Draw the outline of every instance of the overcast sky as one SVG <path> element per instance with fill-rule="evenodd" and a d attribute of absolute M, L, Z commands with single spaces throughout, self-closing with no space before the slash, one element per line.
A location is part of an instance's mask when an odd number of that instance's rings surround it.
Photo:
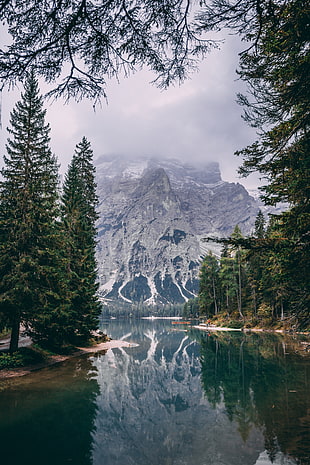
<path fill-rule="evenodd" d="M 51 145 L 61 164 L 61 173 L 65 171 L 74 151 L 74 147 L 84 135 L 90 140 L 96 158 L 105 154 L 120 154 L 126 156 L 146 155 L 178 158 L 189 162 L 202 161 L 219 161 L 223 179 L 229 181 L 240 182 L 249 188 L 256 188 L 258 181 L 257 175 L 246 179 L 240 179 L 236 171 L 242 160 L 234 155 L 234 151 L 242 148 L 254 139 L 255 134 L 241 118 L 242 110 L 236 103 L 236 93 L 244 88 L 235 71 L 238 65 L 238 52 L 240 45 L 236 37 L 230 36 L 220 50 L 213 51 L 200 66 L 200 70 L 182 85 L 161 91 L 149 83 L 155 77 L 145 70 L 127 79 L 121 79 L 119 83 L 112 81 L 107 88 L 108 104 L 104 101 L 94 110 L 90 100 L 79 103 L 72 102 L 66 105 L 62 101 L 46 102 L 47 120 L 51 126 Z M 3 91 L 2 104 L 1 150 L 3 154 L 10 111 L 20 95 L 20 89 L 13 92 Z"/>

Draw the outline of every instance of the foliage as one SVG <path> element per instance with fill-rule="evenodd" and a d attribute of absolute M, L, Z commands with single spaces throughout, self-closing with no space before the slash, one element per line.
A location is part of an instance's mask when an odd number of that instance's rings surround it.
<path fill-rule="evenodd" d="M 95 255 L 96 241 L 96 230 L 95 223 L 98 217 L 96 210 L 98 199 L 96 194 L 95 169 L 92 162 L 93 153 L 88 140 L 84 137 L 77 146 L 66 176 L 63 189 L 61 213 L 62 221 L 62 227 L 65 237 L 65 252 L 67 260 L 67 278 L 70 296 L 70 318 L 74 324 L 69 338 L 73 343 L 76 338 L 87 340 L 91 335 L 91 331 L 98 327 L 98 316 L 101 310 L 97 295 L 97 271 Z"/>
<path fill-rule="evenodd" d="M 240 329 L 244 327 L 244 322 L 239 320 L 230 320 L 226 325 L 226 327 L 234 329 Z"/>
<path fill-rule="evenodd" d="M 235 266 L 233 257 L 232 257 L 228 247 L 224 245 L 221 256 L 220 261 L 219 276 L 219 280 L 221 284 L 221 309 L 226 311 L 225 312 L 229 315 L 231 311 L 235 306 L 237 291 L 237 283 L 235 279 L 233 279 Z"/>
<path fill-rule="evenodd" d="M 253 101 L 241 96 L 241 102 L 245 107 L 245 119 L 252 125 L 260 130 L 260 139 L 239 153 L 245 158 L 241 173 L 246 174 L 254 170 L 267 175 L 268 185 L 264 187 L 265 194 L 264 199 L 270 205 L 280 201 L 286 201 L 293 205 L 309 201 L 309 187 L 307 173 L 309 169 L 309 140 L 308 136 L 309 126 L 309 53 L 308 49 L 309 39 L 308 29 L 309 3 L 301 0 L 286 2 L 272 2 L 270 6 L 262 10 L 260 34 L 255 47 L 242 54 L 239 74 L 244 81 L 251 85 Z"/>
<path fill-rule="evenodd" d="M 242 310 L 245 304 L 245 298 L 248 292 L 246 267 L 245 260 L 245 254 L 238 240 L 244 240 L 238 224 L 230 237 L 231 242 L 227 241 L 227 245 L 224 246 L 220 260 L 210 252 L 203 260 L 200 272 L 199 303 L 201 313 L 209 317 L 224 311 L 229 315 L 234 311 L 238 310 L 240 317 L 243 318 Z"/>
<path fill-rule="evenodd" d="M 31 365 L 45 361 L 46 354 L 40 350 L 31 348 L 27 348 L 23 347 L 25 348 L 20 348 L 18 352 L 14 352 L 13 354 L 9 354 L 4 352 L 2 354 L 0 351 L 0 370 L 3 369 L 14 368 L 22 366 Z"/>
<path fill-rule="evenodd" d="M 183 304 L 176 304 L 147 306 L 142 303 L 134 304 L 128 304 L 127 302 L 117 301 L 111 301 L 103 304 L 102 314 L 102 318 L 132 318 L 155 317 L 167 317 L 182 316 Z"/>
<path fill-rule="evenodd" d="M 3 338 L 10 335 L 10 330 L 6 327 L 4 326 L 1 332 L 0 333 L 0 338 Z"/>
<path fill-rule="evenodd" d="M 240 317 L 243 318 L 242 308 L 243 304 L 243 292 L 246 287 L 245 283 L 246 279 L 246 275 L 244 263 L 245 259 L 245 254 L 238 242 L 239 240 L 243 238 L 241 231 L 237 224 L 232 234 L 231 233 L 231 238 L 237 245 L 232 246 L 231 253 L 233 257 L 233 276 L 235 281 L 235 285 L 237 302 L 237 306 Z"/>
<path fill-rule="evenodd" d="M 49 147 L 49 125 L 45 125 L 45 112 L 42 98 L 39 94 L 38 84 L 32 72 L 27 78 L 24 93 L 12 112 L 8 131 L 10 135 L 6 147 L 8 155 L 4 157 L 5 166 L 2 170 L 2 180 L 0 184 L 1 199 L 0 204 L 0 268 L 1 272 L 0 287 L 1 294 L 0 303 L 0 310 L 8 320 L 8 326 L 12 329 L 11 346 L 10 350 L 14 352 L 17 346 L 19 326 L 22 321 L 26 326 L 31 322 L 32 332 L 36 332 L 37 315 L 42 312 L 56 312 L 63 306 L 61 293 L 63 285 L 59 272 L 61 268 L 61 261 L 59 253 L 61 246 L 59 233 L 56 222 L 59 212 L 57 203 L 58 199 L 58 167 Z"/>
<path fill-rule="evenodd" d="M 199 293 L 198 303 L 199 301 L 199 311 L 203 310 L 209 315 L 218 313 L 218 290 L 219 268 L 218 261 L 214 255 L 210 251 L 204 258 L 200 270 Z"/>
<path fill-rule="evenodd" d="M 96 295 L 97 287 L 97 278 L 95 257 L 96 237 L 95 222 L 97 218 L 96 210 L 97 198 L 95 191 L 94 170 L 92 163 L 92 151 L 85 137 L 78 146 L 65 182 L 62 208 L 60 208 L 58 190 L 58 167 L 49 147 L 49 125 L 45 124 L 45 112 L 37 81 L 32 72 L 27 78 L 25 84 L 25 91 L 11 114 L 8 142 L 0 188 L 0 328 L 7 327 L 11 330 L 10 353 L 14 352 L 18 349 L 19 329 L 22 323 L 34 342 L 38 342 L 45 347 L 60 348 L 72 343 L 77 336 L 82 337 L 85 342 L 90 338 L 92 330 L 97 328 L 100 306 Z M 61 212 L 63 216 L 60 222 Z"/>
<path fill-rule="evenodd" d="M 266 237 L 262 237 L 263 229 L 256 232 L 256 237 L 241 239 L 233 242 L 252 252 L 251 299 L 255 312 L 261 303 L 258 299 L 259 294 L 257 285 L 265 286 L 265 296 L 272 308 L 273 318 L 280 311 L 283 317 L 287 309 L 303 327 L 309 324 L 310 289 L 309 278 L 310 249 L 309 236 L 310 201 L 309 112 L 310 89 L 309 58 L 309 1 L 303 0 L 255 1 L 213 0 L 209 2 L 201 2 L 202 8 L 197 17 L 200 31 L 220 30 L 226 27 L 239 34 L 248 46 L 240 55 L 239 77 L 247 84 L 248 95 L 239 95 L 239 103 L 244 107 L 244 119 L 257 130 L 257 140 L 236 154 L 244 158 L 239 173 L 245 176 L 252 172 L 259 172 L 266 184 L 261 188 L 263 194 L 262 198 L 266 204 L 274 205 L 280 202 L 287 202 L 288 210 L 277 217 L 272 225 L 273 231 Z M 253 272 L 257 264 L 258 276 Z M 233 244 L 232 236 L 227 243 Z M 288 303 L 285 310 L 284 300 Z"/>
<path fill-rule="evenodd" d="M 306 0 L 282 0 L 266 2 L 262 0 L 185 0 L 135 0 L 100 2 L 88 2 L 81 0 L 70 2 L 38 1 L 18 2 L 11 0 L 0 0 L 0 19 L 7 26 L 12 42 L 0 51 L 0 77 L 3 83 L 16 83 L 31 67 L 49 83 L 57 83 L 51 95 L 80 98 L 84 96 L 95 99 L 105 96 L 107 78 L 125 76 L 145 65 L 157 75 L 155 82 L 164 87 L 178 80 L 183 81 L 190 70 L 196 67 L 197 61 L 219 43 L 209 38 L 211 31 L 219 31 L 227 28 L 251 43 L 242 57 L 242 79 L 250 79 L 250 86 L 253 90 L 263 73 L 267 86 L 262 99 L 274 101 L 274 91 L 269 81 L 276 80 L 283 97 L 279 103 L 285 103 L 286 109 L 291 106 L 292 97 L 308 95 L 307 77 L 308 53 L 306 48 L 309 6 Z M 261 112 L 257 97 L 257 114 L 264 118 L 278 116 L 278 108 L 271 106 L 268 112 Z M 293 116 L 288 125 L 285 120 L 279 131 L 299 129 Z M 252 56 L 259 74 L 243 72 Z M 298 111 L 298 119 L 303 111 L 301 105 Z"/>
<path fill-rule="evenodd" d="M 25 2 L 16 2 L 12 0 L 0 0 L 0 18 L 7 26 L 13 42 L 0 52 L 0 77 L 4 83 L 13 83 L 22 78 L 29 67 L 34 67 L 38 76 L 43 76 L 48 83 L 58 81 L 51 94 L 68 98 L 72 96 L 78 99 L 84 96 L 94 99 L 105 95 L 106 79 L 129 74 L 145 65 L 157 75 L 157 83 L 164 88 L 176 80 L 183 81 L 188 71 L 194 67 L 197 59 L 205 54 L 214 44 L 213 40 L 199 40 L 190 17 L 193 13 L 190 1 L 176 0 L 144 0 L 89 2 L 82 0 L 71 2 L 56 2 L 52 0 L 33 0 Z"/>
<path fill-rule="evenodd" d="M 184 304 L 182 316 L 184 319 L 191 318 L 198 318 L 200 313 L 199 310 L 199 300 L 197 296 L 196 298 L 192 299 L 190 299 Z"/>
<path fill-rule="evenodd" d="M 264 175 L 269 183 L 262 188 L 265 203 L 273 205 L 280 201 L 288 202 L 290 208 L 276 219 L 273 234 L 286 241 L 288 246 L 274 253 L 277 264 L 274 275 L 277 278 L 281 272 L 281 285 L 278 298 L 283 299 L 288 293 L 292 310 L 299 320 L 306 321 L 310 303 L 309 270 L 310 254 L 309 231 L 310 205 L 310 194 L 309 121 L 310 86 L 309 75 L 309 3 L 302 0 L 286 2 L 271 2 L 272 10 L 262 9 L 261 30 L 255 47 L 243 54 L 241 58 L 240 77 L 251 86 L 252 101 L 243 97 L 241 101 L 245 108 L 245 119 L 252 125 L 259 129 L 259 140 L 238 153 L 245 159 L 240 170 L 244 176 L 253 171 L 258 171 Z"/>
<path fill-rule="evenodd" d="M 0 355 L 0 370 L 2 369 L 13 368 L 23 366 L 23 358 L 21 354 L 16 352 L 12 353 L 14 354 L 10 354 L 4 353 Z"/>
<path fill-rule="evenodd" d="M 261 325 L 270 326 L 281 320 L 287 326 L 303 329 L 309 327 L 308 296 L 305 292 L 303 306 L 296 298 L 296 294 L 299 290 L 297 285 L 309 286 L 308 276 L 302 276 L 308 265 L 304 264 L 304 267 L 300 270 L 295 269 L 295 276 L 292 275 L 292 270 L 290 242 L 285 245 L 281 235 L 281 219 L 272 216 L 267 228 L 260 211 L 256 221 L 256 228 L 252 237 L 244 238 L 236 228 L 230 238 L 217 240 L 224 243 L 222 255 L 218 263 L 217 275 L 213 281 L 217 283 L 215 293 L 220 296 L 217 316 L 224 315 L 229 319 L 235 318 L 237 314 L 249 326 Z M 212 292 L 210 284 L 213 271 L 209 269 L 210 275 L 201 280 L 199 298 L 201 303 L 200 312 L 208 317 L 212 316 L 215 312 L 210 311 L 210 305 L 205 296 L 206 291 Z M 300 256 L 301 264 L 304 257 Z M 230 325 L 226 320 L 225 326 Z"/>

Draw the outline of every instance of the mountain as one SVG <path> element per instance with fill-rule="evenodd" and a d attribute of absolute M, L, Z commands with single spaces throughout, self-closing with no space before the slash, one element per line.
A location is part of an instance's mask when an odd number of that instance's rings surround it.
<path fill-rule="evenodd" d="M 201 241 L 205 236 L 229 236 L 237 223 L 245 235 L 252 230 L 256 216 L 260 208 L 258 203 L 240 183 L 229 183 L 222 180 L 218 163 L 214 162 L 199 166 L 193 166 L 174 159 L 154 159 L 148 158 L 128 160 L 117 157 L 101 157 L 96 163 L 99 202 L 98 241 L 97 253 L 100 294 L 103 299 L 116 299 L 131 303 L 158 304 L 180 304 L 197 295 L 199 267 L 202 258 L 213 245 Z"/>

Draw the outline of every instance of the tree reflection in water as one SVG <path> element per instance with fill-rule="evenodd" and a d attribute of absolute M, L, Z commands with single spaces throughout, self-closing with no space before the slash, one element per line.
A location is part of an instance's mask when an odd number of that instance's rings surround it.
<path fill-rule="evenodd" d="M 309 465 L 309 361 L 294 353 L 285 339 L 266 335 L 253 335 L 225 333 L 208 336 L 204 333 L 175 331 L 170 322 L 128 321 L 111 321 L 104 330 L 117 339 L 121 338 L 139 343 L 138 347 L 116 349 L 90 357 L 86 356 L 34 373 L 27 377 L 7 383 L 0 382 L 0 438 L 1 461 L 13 465 L 272 465 Z"/>
<path fill-rule="evenodd" d="M 19 378 L 9 383 L 0 383 L 0 429 L 1 463 L 15 465 L 91 465 L 92 436 L 94 432 L 94 421 L 96 414 L 96 399 L 99 392 L 98 382 L 94 378 L 95 372 L 91 360 L 87 357 L 73 359 L 60 365 L 39 371 L 23 378 Z"/>
<path fill-rule="evenodd" d="M 295 351 L 294 343 L 292 339 L 269 334 L 233 334 L 224 333 L 208 334 L 194 333 L 201 346 L 201 375 L 203 387 L 209 401 L 214 408 L 221 402 L 225 403 L 227 415 L 231 421 L 237 421 L 241 437 L 246 440 L 253 426 L 260 427 L 264 433 L 265 445 L 270 461 L 274 462 L 279 451 L 293 458 L 299 465 L 310 465 L 310 370 L 309 359 Z"/>
<path fill-rule="evenodd" d="M 110 322 L 108 330 L 116 339 L 122 336 L 127 340 L 138 342 L 140 347 L 110 351 L 103 357 L 99 356 L 96 360 L 100 390 L 93 447 L 93 465 L 109 464 L 150 465 L 272 465 L 265 450 L 266 444 L 271 458 L 271 450 L 263 436 L 269 436 L 269 430 L 265 430 L 264 411 L 257 410 L 252 378 L 257 373 L 256 384 L 261 376 L 281 378 L 281 373 L 268 372 L 262 367 L 268 352 L 274 353 L 274 345 L 256 343 L 250 351 L 248 339 L 243 337 L 235 339 L 226 332 L 222 343 L 221 337 L 209 337 L 199 333 L 173 331 L 171 324 L 160 322 L 134 322 Z M 279 445 L 275 462 L 287 465 L 296 465 L 297 454 L 289 456 L 279 452 L 292 451 Z M 264 357 L 253 356 L 257 350 L 267 351 Z M 249 365 L 248 354 L 253 352 Z M 274 381 L 266 380 L 271 387 Z M 264 409 L 268 411 L 268 400 Z"/>

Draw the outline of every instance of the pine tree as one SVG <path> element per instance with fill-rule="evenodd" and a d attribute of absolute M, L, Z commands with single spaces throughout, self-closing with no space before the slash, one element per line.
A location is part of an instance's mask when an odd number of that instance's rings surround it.
<path fill-rule="evenodd" d="M 226 311 L 229 315 L 233 310 L 236 305 L 237 301 L 236 297 L 237 293 L 237 283 L 235 278 L 234 265 L 234 259 L 226 244 L 223 248 L 221 255 L 220 262 L 220 267 L 219 276 L 221 287 L 221 305 L 222 309 Z"/>
<path fill-rule="evenodd" d="M 211 314 L 213 315 L 218 313 L 219 309 L 219 263 L 216 257 L 210 252 L 205 257 L 202 263 L 200 271 L 199 294 L 199 306 L 201 313 L 209 315 Z"/>
<path fill-rule="evenodd" d="M 78 340 L 88 340 L 92 331 L 98 327 L 98 316 L 100 312 L 100 306 L 97 296 L 97 274 L 95 254 L 96 242 L 96 230 L 95 223 L 98 217 L 96 210 L 98 201 L 96 193 L 95 170 L 92 162 L 93 154 L 90 144 L 84 136 L 81 142 L 77 146 L 65 179 L 62 198 L 62 224 L 66 236 L 67 272 L 69 284 L 71 305 L 70 309 L 75 326 L 72 343 Z"/>
<path fill-rule="evenodd" d="M 255 220 L 255 225 L 254 236 L 259 239 L 261 239 L 265 237 L 266 235 L 266 221 L 264 216 L 261 210 L 260 209 Z"/>
<path fill-rule="evenodd" d="M 8 325 L 12 328 L 10 351 L 14 352 L 18 347 L 19 330 L 21 322 L 27 326 L 31 325 L 32 331 L 36 333 L 36 323 L 39 313 L 51 311 L 56 312 L 61 301 L 57 287 L 59 280 L 57 275 L 59 259 L 58 252 L 60 247 L 56 219 L 59 213 L 57 205 L 58 167 L 49 147 L 49 125 L 45 123 L 46 110 L 43 109 L 43 100 L 39 93 L 38 84 L 32 72 L 26 79 L 24 92 L 12 112 L 8 131 L 10 135 L 6 146 L 7 154 L 4 158 L 5 165 L 1 172 L 2 178 L 0 185 L 1 198 L 0 207 L 0 230 L 1 238 L 0 261 L 0 306 L 8 321 Z"/>
<path fill-rule="evenodd" d="M 251 303 L 253 316 L 256 317 L 258 308 L 262 301 L 261 291 L 262 281 L 262 277 L 266 264 L 267 257 L 266 250 L 260 248 L 258 249 L 250 249 L 246 251 L 246 256 L 248 280 L 251 296 Z M 266 239 L 266 220 L 261 210 L 259 210 L 255 222 L 254 234 L 251 238 L 256 241 L 257 246 Z"/>
<path fill-rule="evenodd" d="M 234 272 L 236 283 L 236 292 L 238 311 L 241 318 L 245 318 L 242 311 L 243 303 L 243 292 L 245 285 L 245 272 L 244 268 L 245 254 L 240 245 L 237 244 L 234 248 L 234 262 L 235 268 Z M 233 232 L 230 237 L 237 243 L 237 241 L 243 238 L 241 231 L 238 225 L 236 225 Z"/>

